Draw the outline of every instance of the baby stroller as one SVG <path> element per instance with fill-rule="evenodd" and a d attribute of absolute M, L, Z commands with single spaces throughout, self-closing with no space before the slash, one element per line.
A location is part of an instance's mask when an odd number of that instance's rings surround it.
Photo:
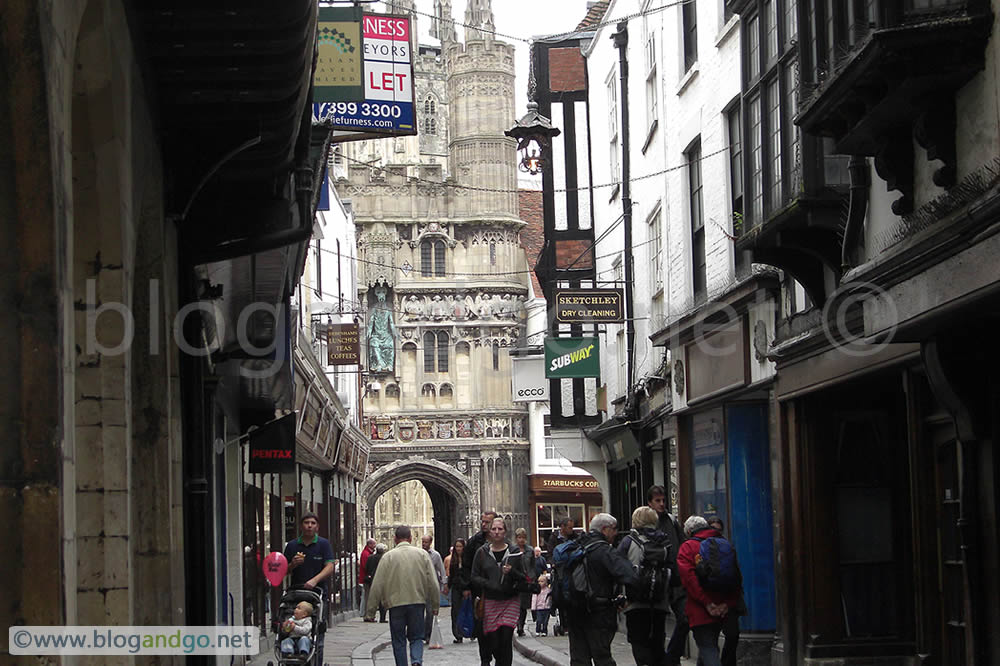
<path fill-rule="evenodd" d="M 274 651 L 276 662 L 269 661 L 268 666 L 291 664 L 316 666 L 314 662 L 318 640 L 322 640 L 325 633 L 325 613 L 321 591 L 317 589 L 310 589 L 300 586 L 292 586 L 285 591 L 281 598 L 274 625 L 276 635 L 274 647 Z M 313 606 L 312 627 L 310 636 L 311 644 L 308 654 L 296 654 L 286 655 L 281 653 L 281 642 L 290 635 L 283 631 L 283 623 L 292 617 L 296 606 L 304 600 Z"/>

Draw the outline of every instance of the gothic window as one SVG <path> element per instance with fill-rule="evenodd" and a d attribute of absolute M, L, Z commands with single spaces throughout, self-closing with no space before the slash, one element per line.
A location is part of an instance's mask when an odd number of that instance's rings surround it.
<path fill-rule="evenodd" d="M 491 241 L 489 246 L 490 260 L 490 265 L 496 265 L 497 254 L 496 247 L 496 241 Z"/>
<path fill-rule="evenodd" d="M 448 372 L 448 355 L 449 337 L 447 333 L 441 330 L 437 335 L 437 363 L 439 372 Z"/>
<path fill-rule="evenodd" d="M 424 101 L 424 133 L 430 135 L 436 135 L 436 101 L 432 95 L 428 95 Z"/>
<path fill-rule="evenodd" d="M 391 384 L 386 386 L 385 394 L 388 399 L 398 399 L 400 394 L 399 388 L 396 384 Z"/>
<path fill-rule="evenodd" d="M 437 372 L 446 373 L 449 371 L 449 359 L 448 355 L 449 341 L 449 337 L 447 333 L 443 331 L 434 332 L 432 331 L 426 331 L 423 336 L 424 358 L 424 373 L 431 373 Z"/>
<path fill-rule="evenodd" d="M 421 395 L 426 398 L 434 398 L 436 393 L 434 385 L 430 383 L 425 383 L 422 388 Z"/>
<path fill-rule="evenodd" d="M 492 347 L 492 362 L 494 371 L 499 371 L 499 366 L 500 348 L 499 343 L 495 342 Z"/>
<path fill-rule="evenodd" d="M 421 257 L 421 277 L 444 277 L 446 272 L 446 247 L 443 240 L 423 240 L 420 245 Z"/>

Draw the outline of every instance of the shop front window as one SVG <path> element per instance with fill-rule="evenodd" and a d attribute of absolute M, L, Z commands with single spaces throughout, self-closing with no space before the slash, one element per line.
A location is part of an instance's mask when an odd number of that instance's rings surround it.
<path fill-rule="evenodd" d="M 562 520 L 568 517 L 573 520 L 575 533 L 580 533 L 586 530 L 586 525 L 584 521 L 585 512 L 583 504 L 544 504 L 538 503 L 536 507 L 536 544 L 542 546 L 558 531 L 558 526 Z"/>
<path fill-rule="evenodd" d="M 728 525 L 727 477 L 725 439 L 725 426 L 722 408 L 717 408 L 692 416 L 689 421 L 689 439 L 691 443 L 693 472 L 694 513 L 704 516 L 718 516 Z"/>

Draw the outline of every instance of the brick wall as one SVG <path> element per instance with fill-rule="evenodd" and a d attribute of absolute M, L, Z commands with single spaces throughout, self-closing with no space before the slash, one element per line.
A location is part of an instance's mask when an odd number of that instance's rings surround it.
<path fill-rule="evenodd" d="M 520 234 L 521 244 L 525 251 L 529 269 L 533 268 L 544 244 L 543 198 L 541 190 L 519 190 L 518 194 L 520 218 L 528 225 L 522 229 Z M 537 297 L 542 295 L 541 287 L 534 272 L 530 276 L 534 293 Z"/>
<path fill-rule="evenodd" d="M 558 48 L 549 50 L 549 87 L 552 92 L 579 91 L 585 89 L 586 79 L 585 61 L 579 48 Z"/>

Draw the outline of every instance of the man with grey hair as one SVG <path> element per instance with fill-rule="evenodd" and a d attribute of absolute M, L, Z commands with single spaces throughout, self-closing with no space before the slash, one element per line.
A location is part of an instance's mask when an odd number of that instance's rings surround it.
<path fill-rule="evenodd" d="M 585 566 L 591 590 L 587 603 L 567 609 L 566 620 L 570 627 L 569 635 L 571 666 L 614 666 L 616 662 L 611 653 L 611 643 L 617 629 L 617 601 L 622 587 L 635 582 L 636 574 L 630 562 L 612 549 L 611 544 L 617 534 L 617 519 L 610 514 L 600 513 L 591 520 L 589 533 L 580 538 L 580 545 L 584 550 L 583 563 L 576 566 Z"/>

